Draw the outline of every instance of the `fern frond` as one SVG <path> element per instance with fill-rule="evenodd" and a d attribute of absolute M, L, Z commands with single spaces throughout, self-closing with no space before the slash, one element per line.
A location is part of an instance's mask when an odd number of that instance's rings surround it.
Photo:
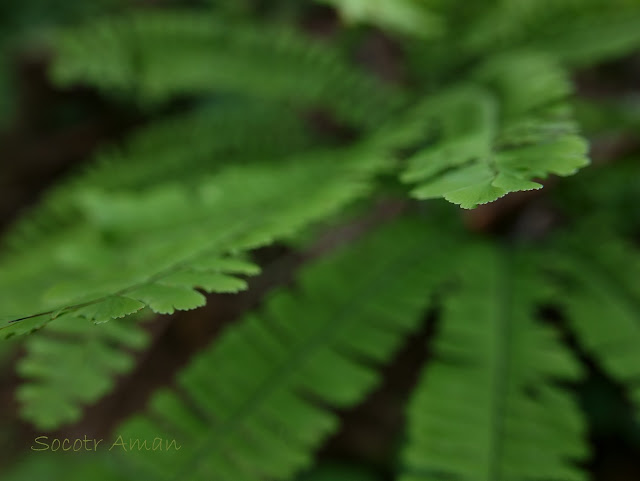
<path fill-rule="evenodd" d="M 238 164 L 275 160 L 300 151 L 311 144 L 311 134 L 298 114 L 290 109 L 268 103 L 228 102 L 191 111 L 156 122 L 136 132 L 127 142 L 124 148 L 106 150 L 98 154 L 96 160 L 78 182 L 111 190 L 138 189 L 180 179 L 188 183 L 210 174 L 231 163 Z"/>
<path fill-rule="evenodd" d="M 3 334 L 26 333 L 62 315 L 80 315 L 97 322 L 125 316 L 149 306 L 157 313 L 171 313 L 175 309 L 191 309 L 205 304 L 205 297 L 195 287 L 211 292 L 235 292 L 245 288 L 246 283 L 232 274 L 255 274 L 255 270 L 238 261 L 237 254 L 283 237 L 305 225 L 327 216 L 368 191 L 372 174 L 387 165 L 387 161 L 366 148 L 312 154 L 274 168 L 270 164 L 230 167 L 195 186 L 163 184 L 156 188 L 141 192 L 110 193 L 92 188 L 78 192 L 77 204 L 84 214 L 72 228 L 28 247 L 27 251 L 8 254 L 0 264 L 5 274 L 0 282 L 5 319 L 0 328 Z"/>
<path fill-rule="evenodd" d="M 224 102 L 169 117 L 140 129 L 121 147 L 112 146 L 99 152 L 84 171 L 57 185 L 34 210 L 21 218 L 1 240 L 10 249 L 25 250 L 65 229 L 72 227 L 83 214 L 77 203 L 78 192 L 86 190 L 89 186 L 107 191 L 138 191 L 155 187 L 166 182 L 196 186 L 203 177 L 209 176 L 231 164 L 267 163 L 303 150 L 311 144 L 311 137 L 298 115 L 289 109 L 268 103 Z"/>
<path fill-rule="evenodd" d="M 376 125 L 403 103 L 403 96 L 395 90 L 380 84 L 352 67 L 331 49 L 311 42 L 295 32 L 250 25 L 236 24 L 228 25 L 213 18 L 209 12 L 161 11 L 101 19 L 93 23 L 69 30 L 62 34 L 57 45 L 59 55 L 52 74 L 61 85 L 84 82 L 106 89 L 133 93 L 144 102 L 157 102 L 179 94 L 237 93 L 305 105 L 316 105 L 329 108 L 342 119 L 360 125 Z"/>
<path fill-rule="evenodd" d="M 608 58 L 620 57 L 640 48 L 640 32 L 637 26 L 640 22 L 640 5 L 626 0 L 572 0 L 568 1 L 540 0 L 499 1 L 484 13 L 470 28 L 463 43 L 474 52 L 483 52 L 510 49 L 516 46 L 547 53 L 566 64 L 574 66 L 582 66 L 596 63 Z"/>
<path fill-rule="evenodd" d="M 550 173 L 569 176 L 588 163 L 585 140 L 576 135 L 576 127 L 567 114 L 567 107 L 564 101 L 571 88 L 566 73 L 545 56 L 521 53 L 491 59 L 475 73 L 476 83 L 469 83 L 450 89 L 427 100 L 419 112 L 424 118 L 424 125 L 430 128 L 436 138 L 425 148 L 420 149 L 408 159 L 408 167 L 401 177 L 405 182 L 418 183 L 412 192 L 413 196 L 422 199 L 442 197 L 467 209 L 492 201 L 510 192 L 542 188 L 531 179 L 545 177 Z"/>
<path fill-rule="evenodd" d="M 270 297 L 262 314 L 250 315 L 239 324 L 230 327 L 212 347 L 199 354 L 177 378 L 178 391 L 163 390 L 154 396 L 148 414 L 134 418 L 117 431 L 124 439 L 158 436 L 176 440 L 188 449 L 161 453 L 148 451 L 124 458 L 142 475 L 158 480 L 284 480 L 311 463 L 313 450 L 337 426 L 337 417 L 331 410 L 355 405 L 378 381 L 376 367 L 387 360 L 402 342 L 405 336 L 419 325 L 434 289 L 441 277 L 437 259 L 423 253 L 447 248 L 447 240 L 417 222 L 405 221 L 392 224 L 337 254 L 306 269 L 299 278 L 299 286 L 295 294 L 280 292 Z"/>
<path fill-rule="evenodd" d="M 522 263 L 487 246 L 475 246 L 461 257 L 459 287 L 444 302 L 440 331 L 437 335 L 434 362 L 427 366 L 408 409 L 409 441 L 404 453 L 405 469 L 399 479 L 405 481 L 458 479 L 462 480 L 493 481 L 521 479 L 540 480 L 586 480 L 586 475 L 573 462 L 585 457 L 584 422 L 570 396 L 557 382 L 577 380 L 580 374 L 579 366 L 549 327 L 539 324 L 535 318 L 537 303 L 546 296 L 542 280 L 534 277 Z"/>
<path fill-rule="evenodd" d="M 578 341 L 612 379 L 622 384 L 630 393 L 638 416 L 640 416 L 640 334 L 640 258 L 637 250 L 621 239 L 599 237 L 598 242 L 592 241 L 586 244 L 582 238 L 574 238 L 571 242 L 559 243 L 553 252 L 544 253 L 551 270 L 556 275 L 557 303 L 562 308 Z"/>
<path fill-rule="evenodd" d="M 115 376 L 128 372 L 134 366 L 132 353 L 148 346 L 148 337 L 141 327 L 128 319 L 97 325 L 67 315 L 51 325 L 38 336 L 30 336 L 25 343 L 26 354 L 18 362 L 17 371 L 26 381 L 18 387 L 17 398 L 21 403 L 21 416 L 31 422 L 39 429 L 51 430 L 80 418 L 82 407 L 96 401 L 112 388 Z"/>

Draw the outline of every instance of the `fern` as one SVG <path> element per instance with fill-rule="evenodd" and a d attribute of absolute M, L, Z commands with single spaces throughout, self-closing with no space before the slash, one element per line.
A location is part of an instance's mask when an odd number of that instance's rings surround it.
<path fill-rule="evenodd" d="M 209 106 L 170 116 L 137 131 L 124 146 L 106 148 L 97 153 L 94 160 L 85 169 L 47 194 L 46 202 L 20 219 L 4 237 L 5 244 L 10 248 L 26 250 L 26 246 L 39 242 L 64 229 L 72 228 L 83 215 L 83 210 L 78 205 L 78 198 L 90 185 L 106 192 L 139 191 L 157 187 L 164 183 L 180 183 L 196 188 L 202 178 L 224 169 L 232 158 L 237 163 L 268 162 L 303 150 L 312 143 L 311 135 L 294 112 L 276 105 L 239 102 L 229 102 Z M 280 119 L 277 123 L 272 122 L 273 117 Z"/>
<path fill-rule="evenodd" d="M 535 319 L 538 303 L 546 297 L 541 290 L 544 283 L 530 274 L 527 266 L 486 246 L 476 246 L 460 257 L 461 273 L 456 291 L 445 300 L 439 334 L 435 346 L 435 362 L 427 368 L 412 400 L 408 416 L 409 443 L 404 452 L 405 469 L 399 479 L 406 481 L 452 479 L 471 479 L 493 481 L 516 479 L 542 479 L 584 480 L 586 476 L 571 462 L 585 457 L 584 422 L 577 412 L 576 405 L 557 381 L 577 381 L 581 371 L 577 363 L 559 343 L 554 332 Z"/>
<path fill-rule="evenodd" d="M 141 476 L 157 479 L 289 479 L 292 474 L 311 464 L 310 452 L 337 426 L 337 417 L 329 408 L 345 408 L 358 402 L 379 381 L 375 368 L 391 356 L 406 335 L 419 325 L 424 311 L 439 280 L 433 259 L 418 255 L 427 245 L 440 249 L 446 248 L 443 237 L 433 244 L 433 235 L 418 222 L 403 221 L 392 224 L 330 258 L 308 268 L 300 276 L 297 296 L 282 291 L 271 295 L 262 313 L 248 316 L 239 324 L 231 326 L 215 344 L 198 355 L 177 378 L 178 391 L 162 390 L 154 396 L 147 415 L 134 417 L 119 428 L 118 433 L 123 439 L 163 436 L 177 440 L 190 449 L 161 453 L 150 451 L 131 457 L 123 454 L 122 467 L 125 479 Z"/>
<path fill-rule="evenodd" d="M 176 309 L 190 309 L 204 305 L 205 297 L 192 288 L 199 287 L 209 292 L 236 292 L 245 288 L 246 283 L 227 274 L 253 274 L 257 269 L 237 262 L 234 253 L 265 244 L 331 212 L 364 193 L 368 187 L 368 171 L 379 169 L 381 160 L 368 156 L 365 150 L 359 154 L 350 151 L 350 162 L 340 163 L 326 155 L 316 155 L 302 164 L 282 166 L 276 175 L 268 166 L 232 167 L 209 181 L 203 181 L 196 192 L 189 192 L 186 187 L 167 185 L 148 192 L 113 196 L 91 189 L 78 193 L 86 222 L 60 234 L 56 243 L 52 238 L 30 248 L 26 255 L 6 258 L 2 269 L 8 273 L 2 283 L 3 309 L 26 313 L 9 316 L 0 329 L 5 335 L 29 332 L 60 316 L 77 315 L 99 322 L 128 315 L 149 306 L 157 313 L 171 313 Z M 306 200 L 304 204 L 291 204 L 290 199 L 297 194 Z"/>
<path fill-rule="evenodd" d="M 637 381 L 640 374 L 640 354 L 637 347 L 640 336 L 640 294 L 637 283 L 640 272 L 640 258 L 635 249 L 616 238 L 600 240 L 597 249 L 589 250 L 579 247 L 575 242 L 559 244 L 557 251 L 548 255 L 554 260 L 553 271 L 557 276 L 557 295 L 564 308 L 573 331 L 589 354 L 594 357 L 609 376 L 624 385 L 631 395 L 636 411 L 640 415 L 640 386 Z"/>
<path fill-rule="evenodd" d="M 389 149 L 413 138 L 423 122 L 418 115 L 420 122 L 384 129 L 370 141 L 339 153 L 344 158 L 354 157 L 352 169 L 327 158 L 332 154 L 313 155 L 301 165 L 282 167 L 276 177 L 268 166 L 232 168 L 197 187 L 199 194 L 192 199 L 183 186 L 166 184 L 150 192 L 131 194 L 106 194 L 99 189 L 83 188 L 73 194 L 81 213 L 92 228 L 80 225 L 60 235 L 58 245 L 49 238 L 39 258 L 30 247 L 28 262 L 37 261 L 37 265 L 28 267 L 13 258 L 6 268 L 15 272 L 4 309 L 14 311 L 0 331 L 24 333 L 41 326 L 53 318 L 81 309 L 99 322 L 133 313 L 149 305 L 158 313 L 201 306 L 205 299 L 191 288 L 199 286 L 210 292 L 227 292 L 242 289 L 243 285 L 217 273 L 193 275 L 202 256 L 224 256 L 235 249 L 256 247 L 323 216 L 362 193 L 362 181 L 385 165 Z M 584 163 L 582 142 L 576 136 L 556 134 L 571 127 L 561 121 L 551 125 L 524 117 L 509 126 L 509 142 L 530 142 L 541 144 L 520 149 L 517 156 L 505 151 L 501 159 L 501 172 L 492 173 L 487 159 L 466 165 L 451 173 L 446 170 L 469 161 L 469 157 L 443 158 L 438 169 L 425 174 L 444 174 L 417 192 L 420 197 L 444 196 L 467 207 L 492 200 L 508 192 L 535 187 L 526 177 L 545 175 L 549 170 L 566 175 Z M 548 103 L 563 94 L 567 85 L 552 75 L 543 97 Z M 529 103 L 519 105 L 512 101 L 505 110 L 505 118 L 529 110 Z M 554 154 L 563 163 L 534 166 L 532 160 Z M 217 245 L 209 240 L 210 233 L 223 224 L 227 231 Z M 273 218 L 256 217 L 255 205 L 270 205 Z M 304 192 L 305 205 L 287 205 L 293 191 Z M 508 98 L 513 95 L 514 81 L 498 84 Z M 167 228 L 180 229 L 174 239 L 170 234 L 159 240 L 156 233 Z M 247 197 L 230 198 L 228 193 L 220 200 L 216 191 L 249 193 Z M 408 178 L 426 175 L 418 169 L 415 157 Z M 263 237 L 240 246 L 233 237 Z M 491 70 L 505 70 L 504 62 L 498 62 L 497 67 L 488 68 L 489 82 L 493 81 Z M 54 209 L 63 210 L 70 208 L 64 196 Z M 29 306 L 29 312 L 19 304 L 22 298 Z M 84 264 L 84 275 L 77 268 L 78 263 Z M 66 257 L 65 252 L 74 252 L 75 259 Z M 246 188 L 247 181 L 261 188 Z M 114 273 L 114 262 L 123 267 Z M 39 299 L 39 308 L 34 309 L 34 299 Z M 42 272 L 56 275 L 48 280 Z M 325 178 L 326 187 L 315 179 Z M 66 276 L 73 279 L 64 286 Z M 10 321 L 27 318 L 18 324 Z M 83 296 L 76 295 L 80 285 Z M 176 269 L 183 271 L 177 279 Z M 248 216 L 256 221 L 241 220 Z M 161 304 L 158 296 L 166 298 Z"/>
<path fill-rule="evenodd" d="M 178 378 L 181 395 L 163 390 L 153 398 L 150 415 L 129 420 L 119 431 L 124 438 L 161 432 L 168 438 L 179 438 L 191 447 L 189 451 L 171 456 L 144 455 L 136 460 L 150 476 L 159 479 L 288 479 L 296 471 L 310 463 L 310 451 L 336 427 L 336 419 L 328 407 L 344 408 L 356 403 L 375 385 L 378 377 L 373 368 L 391 355 L 406 334 L 418 325 L 429 298 L 430 283 L 435 280 L 432 259 L 416 257 L 430 241 L 427 231 L 409 223 L 392 226 L 343 253 L 301 274 L 299 278 L 300 293 L 294 298 L 284 292 L 271 296 L 262 315 L 250 316 L 242 324 L 232 327 L 213 348 L 200 354 Z M 215 376 L 211 376 L 211 366 L 216 366 Z"/>
<path fill-rule="evenodd" d="M 411 193 L 419 199 L 443 197 L 466 208 L 493 201 L 510 192 L 541 188 L 529 179 L 544 177 L 550 172 L 561 175 L 570 175 L 587 163 L 585 142 L 575 134 L 575 125 L 566 117 L 566 105 L 561 104 L 569 89 L 569 84 L 562 71 L 545 57 L 519 55 L 493 59 L 479 69 L 477 76 L 482 83 L 477 85 L 469 84 L 450 89 L 427 102 L 425 116 L 434 122 L 431 127 L 439 136 L 432 146 L 418 150 L 408 161 L 408 168 L 403 174 L 403 181 L 420 183 Z M 493 93 L 487 86 L 495 88 Z"/>
<path fill-rule="evenodd" d="M 187 183 L 196 183 L 201 176 L 210 174 L 228 165 L 230 157 L 237 164 L 274 160 L 302 150 L 311 145 L 311 135 L 299 116 L 290 110 L 277 105 L 235 102 L 221 105 L 214 105 L 170 117 L 137 132 L 124 148 L 107 150 L 98 154 L 95 161 L 78 181 L 84 184 L 97 185 L 109 190 L 140 189 L 179 179 Z M 125 167 L 127 172 L 125 177 L 121 174 Z"/>
<path fill-rule="evenodd" d="M 503 1 L 488 9 L 472 28 L 470 28 L 465 41 L 472 50 L 488 50 L 510 48 L 515 44 L 538 51 L 551 53 L 559 60 L 570 65 L 583 65 L 592 64 L 603 59 L 620 56 L 636 48 L 640 39 L 637 25 L 640 20 L 640 6 L 636 2 L 624 0 L 585 0 L 557 2 L 549 0 L 527 0 L 514 2 Z M 592 35 L 595 30 L 599 35 Z"/>
<path fill-rule="evenodd" d="M 22 405 L 22 416 L 30 420 L 38 427 L 45 430 L 79 419 L 82 407 L 99 399 L 113 387 L 113 375 L 126 373 L 133 365 L 133 359 L 125 349 L 143 349 L 147 343 L 146 337 L 142 331 L 120 322 L 114 322 L 88 330 L 74 318 L 67 318 L 54 326 L 43 335 L 30 339 L 26 344 L 27 353 L 17 366 L 19 372 L 25 379 L 18 392 L 17 396 Z M 74 377 L 69 377 L 68 372 L 74 372 Z"/>
<path fill-rule="evenodd" d="M 563 65 L 573 67 L 585 67 L 612 58 L 619 58 L 637 51 L 640 40 L 637 27 L 640 5 L 634 0 L 564 0 L 560 1 L 546 0 L 490 0 L 470 3 L 458 0 L 448 2 L 426 1 L 429 10 L 440 18 L 445 26 L 443 34 L 429 42 L 408 43 L 411 69 L 422 84 L 440 88 L 476 60 L 515 51 L 531 51 L 550 56 Z"/>
<path fill-rule="evenodd" d="M 625 54 L 640 45 L 636 24 L 640 11 L 636 0 L 442 2 L 438 0 L 327 0 L 347 22 L 385 29 L 413 66 L 388 85 L 348 61 L 359 41 L 383 38 L 360 28 L 323 44 L 273 20 L 300 15 L 307 6 L 282 0 L 267 14 L 262 3 L 215 2 L 210 8 L 152 9 L 102 16 L 52 36 L 57 57 L 50 72 L 59 86 L 85 84 L 142 109 L 148 122 L 120 144 L 101 149 L 87 166 L 56 186 L 4 236 L 0 264 L 0 332 L 7 337 L 40 331 L 26 340 L 17 371 L 27 380 L 17 391 L 23 418 L 48 431 L 80 419 L 83 409 L 107 393 L 149 341 L 137 317 L 198 308 L 206 303 L 206 293 L 235 293 L 248 287 L 247 278 L 260 272 L 251 250 L 294 238 L 293 247 L 305 246 L 327 220 L 343 219 L 348 205 L 383 203 L 373 220 L 403 211 L 402 218 L 369 233 L 364 209 L 356 210 L 365 237 L 296 272 L 292 288 L 269 295 L 260 309 L 233 323 L 178 374 L 173 385 L 156 391 L 146 412 L 135 414 L 112 434 L 127 439 L 175 438 L 184 450 L 97 455 L 71 467 L 67 458 L 42 458 L 9 474 L 8 480 L 40 479 L 158 480 L 285 481 L 307 473 L 322 442 L 338 429 L 341 412 L 360 403 L 381 380 L 378 371 L 431 312 L 436 318 L 433 352 L 408 403 L 405 441 L 397 474 L 401 480 L 587 480 L 586 420 L 571 391 L 583 378 L 581 359 L 562 339 L 560 326 L 575 339 L 575 351 L 585 353 L 640 406 L 638 331 L 640 257 L 630 239 L 637 234 L 638 167 L 631 162 L 594 173 L 573 190 L 560 180 L 557 200 L 570 228 L 536 232 L 527 216 L 550 200 L 524 206 L 517 220 L 500 219 L 499 230 L 509 230 L 509 239 L 479 238 L 449 221 L 453 210 L 419 201 L 440 198 L 471 209 L 513 192 L 537 189 L 548 175 L 569 176 L 588 164 L 587 145 L 571 110 L 571 69 Z M 318 110 L 328 117 L 328 129 L 317 128 L 305 119 Z M 352 475 L 320 470 L 317 479 Z M 543 307 L 551 307 L 558 317 L 549 323 Z M 630 114 L 623 128 L 636 128 Z"/>
<path fill-rule="evenodd" d="M 182 93 L 198 94 L 230 92 L 305 105 L 328 105 L 340 118 L 358 125 L 375 125 L 386 118 L 404 101 L 401 94 L 374 81 L 350 67 L 330 50 L 306 41 L 295 33 L 249 25 L 233 24 L 232 29 L 205 15 L 194 13 L 163 11 L 108 19 L 70 31 L 59 37 L 60 61 L 55 64 L 54 77 L 60 83 L 87 82 L 105 89 L 134 92 L 141 101 L 154 103 Z M 255 73 L 267 71 L 270 75 L 267 79 Z"/>
<path fill-rule="evenodd" d="M 25 343 L 26 355 L 18 362 L 17 371 L 25 380 L 16 394 L 22 406 L 21 415 L 40 429 L 47 430 L 79 419 L 83 406 L 96 401 L 112 389 L 114 376 L 128 372 L 135 364 L 130 350 L 140 351 L 149 345 L 147 334 L 128 319 L 97 325 L 79 322 L 78 318 L 68 316 L 62 318 L 39 336 L 30 337 Z"/>
<path fill-rule="evenodd" d="M 424 123 L 435 129 L 450 130 L 434 148 L 447 152 L 448 145 L 458 142 L 458 137 L 473 136 L 473 127 L 455 127 L 457 118 L 475 117 L 485 131 L 476 135 L 478 141 L 469 145 L 467 153 L 455 154 L 448 162 L 443 159 L 423 173 L 422 164 L 432 165 L 428 154 L 418 158 L 405 176 L 408 181 L 417 181 L 449 169 L 455 171 L 414 191 L 419 198 L 444 197 L 468 207 L 492 201 L 510 192 L 538 188 L 531 177 L 544 177 L 550 172 L 568 175 L 586 164 L 584 143 L 574 135 L 575 130 L 561 104 L 569 89 L 563 71 L 537 54 L 514 61 L 521 53 L 491 60 L 477 75 L 480 89 L 489 87 L 498 91 L 472 94 L 468 100 L 458 98 L 460 94 L 444 93 L 428 100 Z M 105 25 L 92 26 L 90 32 L 72 32 L 62 45 L 63 61 L 58 64 L 60 71 L 56 76 L 63 82 L 80 79 L 108 87 L 109 81 L 119 88 L 135 88 L 139 96 L 164 96 L 175 89 L 199 92 L 202 88 L 188 80 L 155 75 L 154 51 L 165 55 L 181 44 L 176 38 L 167 39 L 173 34 L 190 41 L 205 42 L 207 53 L 218 34 L 246 48 L 258 49 L 257 40 L 242 39 L 243 33 L 217 33 L 210 24 L 198 23 L 191 16 L 173 16 L 146 17 L 142 20 L 121 19 Z M 330 61 L 328 53 L 317 52 L 295 73 L 270 74 L 272 85 L 254 81 L 250 72 L 237 72 L 226 63 L 216 66 L 215 75 L 225 74 L 229 80 L 219 79 L 211 72 L 201 72 L 194 67 L 177 69 L 190 74 L 209 89 L 225 90 L 227 83 L 244 92 L 294 101 L 311 99 L 308 95 L 322 95 L 317 98 L 343 118 L 346 111 L 356 112 L 371 125 L 378 125 L 386 118 L 373 112 L 390 112 L 383 104 L 371 103 L 372 98 L 391 98 L 396 106 L 401 104 L 400 95 L 386 95 L 382 89 L 377 93 L 342 67 L 330 68 L 337 73 L 330 77 L 316 70 Z M 74 64 L 86 69 L 90 64 L 85 56 L 96 49 L 110 51 L 117 59 L 96 66 L 92 71 L 78 71 Z M 234 66 L 241 59 L 245 68 L 258 69 L 261 63 L 244 58 L 225 41 L 225 52 L 215 55 L 223 63 L 230 55 Z M 287 41 L 282 40 L 285 47 L 261 54 L 276 59 L 286 65 L 292 65 Z M 167 84 L 162 93 L 148 94 L 150 87 L 144 85 L 145 75 Z M 118 41 L 121 46 L 87 48 L 101 37 L 94 34 L 104 30 L 108 42 Z M 206 65 L 197 49 L 184 45 L 196 66 Z M 132 58 L 143 58 L 143 69 L 151 69 L 149 73 L 133 69 Z M 537 167 L 536 162 L 544 162 L 550 155 L 554 160 L 554 170 L 543 164 Z M 458 172 L 457 166 L 473 161 L 470 157 L 484 157 Z M 357 103 L 345 108 L 340 101 L 348 96 Z M 139 39 L 141 51 L 136 53 L 130 38 Z M 105 68 L 117 68 L 129 73 L 101 72 Z M 445 112 L 454 118 L 437 119 L 437 112 Z M 516 103 L 530 96 L 529 103 L 520 106 Z M 171 41 L 172 49 L 161 48 L 165 41 Z M 510 152 L 493 153 L 511 146 Z M 309 72 L 309 81 L 299 72 Z M 249 82 L 245 88 L 239 78 Z M 269 71 L 279 70 L 272 64 Z M 372 111 L 363 112 L 370 104 Z M 295 86 L 286 82 L 294 79 Z M 295 59 L 304 54 L 296 52 Z M 551 100 L 559 103 L 549 106 Z"/>

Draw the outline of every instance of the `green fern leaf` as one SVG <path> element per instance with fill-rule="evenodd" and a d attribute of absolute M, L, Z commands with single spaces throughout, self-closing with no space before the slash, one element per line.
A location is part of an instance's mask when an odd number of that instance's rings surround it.
<path fill-rule="evenodd" d="M 83 307 L 77 309 L 74 314 L 79 317 L 83 317 L 95 323 L 102 323 L 117 318 L 121 318 L 139 311 L 145 307 L 145 304 L 128 297 L 120 296 L 110 296 L 100 302 Z"/>
<path fill-rule="evenodd" d="M 624 0 L 582 0 L 576 1 L 526 0 L 517 2 L 509 1 L 498 2 L 485 10 L 473 24 L 465 35 L 464 44 L 476 53 L 512 48 L 516 46 L 547 53 L 564 63 L 576 66 L 583 66 L 596 63 L 605 59 L 623 55 L 632 52 L 640 46 L 640 33 L 637 26 L 640 21 L 640 9 L 638 4 Z"/>
<path fill-rule="evenodd" d="M 50 430 L 80 418 L 83 406 L 96 401 L 113 387 L 115 376 L 129 371 L 133 366 L 133 357 L 131 352 L 143 349 L 148 343 L 148 335 L 130 319 L 96 325 L 74 316 L 64 316 L 35 336 L 29 337 L 25 343 L 26 355 L 18 362 L 17 371 L 26 381 L 18 388 L 17 397 L 21 404 L 21 416 L 31 422 L 39 429 Z"/>
<path fill-rule="evenodd" d="M 409 443 L 404 451 L 405 469 L 399 480 L 406 481 L 460 479 L 494 481 L 520 479 L 579 481 L 587 478 L 574 462 L 585 457 L 584 422 L 567 392 L 556 381 L 578 380 L 580 373 L 579 365 L 559 342 L 554 332 L 534 319 L 537 303 L 546 298 L 541 279 L 534 278 L 527 267 L 513 258 L 504 258 L 491 247 L 474 247 L 460 257 L 461 273 L 457 290 L 445 300 L 440 331 L 436 340 L 435 359 L 426 369 L 410 405 L 408 413 Z"/>
<path fill-rule="evenodd" d="M 640 289 L 638 283 L 640 276 L 640 258 L 634 248 L 619 239 L 602 239 L 590 242 L 586 247 L 582 238 L 573 238 L 570 243 L 560 244 L 555 252 L 548 253 L 548 259 L 554 260 L 549 265 L 556 276 L 557 304 L 563 307 L 573 332 L 582 346 L 602 367 L 608 375 L 629 390 L 637 413 L 640 417 L 640 387 L 638 380 L 640 373 L 640 354 L 638 347 L 640 340 Z"/>
<path fill-rule="evenodd" d="M 6 316 L 0 317 L 0 325 L 5 328 L 5 339 L 13 338 L 16 336 L 21 336 L 34 333 L 52 320 L 57 318 L 61 314 L 57 312 L 55 313 L 48 312 L 41 314 L 34 314 L 23 317 L 11 316 Z"/>
<path fill-rule="evenodd" d="M 140 301 L 160 313 L 169 313 L 176 309 L 190 309 L 204 304 L 204 297 L 192 288 L 199 287 L 211 292 L 237 291 L 247 285 L 241 281 L 233 281 L 228 277 L 234 271 L 255 272 L 239 260 L 233 260 L 240 252 L 273 242 L 274 238 L 282 238 L 313 221 L 320 219 L 367 192 L 372 174 L 387 164 L 387 160 L 366 149 L 312 155 L 274 169 L 269 165 L 228 168 L 213 178 L 201 180 L 200 185 L 190 188 L 180 185 L 162 185 L 155 189 L 133 193 L 111 193 L 93 188 L 78 192 L 77 207 L 83 214 L 74 226 L 54 237 L 23 247 L 24 252 L 6 256 L 1 266 L 6 274 L 0 282 L 4 311 L 21 313 L 13 319 L 21 319 L 35 312 L 48 314 L 30 318 L 26 327 L 23 321 L 2 323 L 0 332 L 7 334 L 29 331 L 57 317 L 82 309 L 82 314 L 100 321 L 120 317 L 141 308 Z M 214 269 L 205 269 L 206 263 L 213 263 Z"/>
<path fill-rule="evenodd" d="M 292 109 L 263 100 L 259 102 L 228 101 L 189 111 L 160 120 L 136 132 L 123 148 L 104 150 L 98 154 L 96 160 L 78 182 L 115 190 L 144 188 L 177 179 L 192 181 L 203 175 L 209 175 L 224 166 L 231 157 L 236 165 L 258 161 L 265 162 L 298 152 L 311 145 L 311 138 L 300 115 Z"/>
<path fill-rule="evenodd" d="M 408 166 L 402 176 L 404 182 L 418 183 L 411 194 L 421 200 L 441 197 L 468 209 L 497 199 L 511 192 L 536 189 L 543 187 L 532 178 L 546 177 L 550 173 L 569 176 L 588 163 L 586 156 L 586 142 L 575 134 L 575 126 L 567 119 L 566 108 L 560 103 L 569 91 L 569 84 L 564 74 L 547 57 L 521 54 L 491 60 L 476 72 L 477 84 L 470 84 L 450 89 L 426 101 L 417 111 L 426 118 L 425 122 L 439 137 L 432 145 L 419 150 L 408 159 Z"/>
<path fill-rule="evenodd" d="M 306 269 L 299 278 L 299 287 L 294 294 L 282 292 L 271 295 L 262 314 L 249 316 L 229 329 L 216 344 L 198 355 L 178 377 L 180 393 L 164 390 L 153 398 L 148 415 L 135 417 L 117 431 L 123 439 L 160 436 L 177 440 L 184 449 L 168 452 L 141 452 L 126 459 L 153 479 L 207 480 L 290 479 L 292 474 L 311 463 L 311 453 L 337 425 L 337 418 L 329 408 L 344 408 L 360 401 L 379 380 L 374 368 L 387 360 L 409 332 L 418 326 L 435 285 L 439 283 L 440 273 L 435 259 L 422 255 L 425 248 L 445 249 L 447 241 L 440 236 L 435 240 L 432 231 L 419 223 L 405 221 L 386 227 L 336 255 Z"/>
<path fill-rule="evenodd" d="M 189 310 L 204 306 L 206 303 L 206 298 L 199 292 L 193 289 L 186 287 L 172 286 L 164 284 L 154 283 L 150 283 L 134 289 L 127 294 L 132 298 L 141 301 L 148 306 L 155 312 L 162 314 L 171 314 L 176 310 Z"/>
<path fill-rule="evenodd" d="M 57 185 L 37 208 L 23 217 L 4 237 L 4 243 L 11 248 L 25 249 L 32 244 L 73 226 L 82 212 L 77 205 L 78 192 L 92 186 L 109 192 L 136 191 L 152 188 L 163 183 L 180 181 L 185 184 L 196 185 L 203 178 L 223 169 L 231 159 L 237 164 L 268 163 L 301 151 L 312 142 L 299 116 L 290 109 L 269 103 L 225 102 L 224 103 L 193 110 L 158 121 L 136 132 L 124 147 L 113 147 L 100 151 L 84 172 Z"/>
<path fill-rule="evenodd" d="M 238 164 L 276 159 L 301 150 L 311 145 L 310 135 L 297 112 L 278 104 L 263 101 L 257 102 L 227 101 L 193 110 L 158 121 L 136 132 L 123 149 L 105 150 L 98 155 L 96 161 L 85 175 L 78 182 L 115 190 L 146 188 L 152 185 L 177 179 L 192 181 L 203 175 L 208 175 L 223 167 L 230 157 Z M 122 169 L 126 169 L 126 176 L 122 176 Z"/>
<path fill-rule="evenodd" d="M 165 10 L 107 18 L 61 33 L 56 47 L 60 57 L 53 68 L 53 77 L 62 85 L 84 82 L 109 90 L 133 92 L 144 102 L 156 103 L 179 94 L 238 93 L 259 98 L 328 107 L 342 119 L 361 125 L 375 126 L 404 102 L 403 95 L 393 89 L 384 86 L 353 68 L 330 49 L 314 44 L 295 32 L 233 22 L 217 20 L 205 11 Z"/>

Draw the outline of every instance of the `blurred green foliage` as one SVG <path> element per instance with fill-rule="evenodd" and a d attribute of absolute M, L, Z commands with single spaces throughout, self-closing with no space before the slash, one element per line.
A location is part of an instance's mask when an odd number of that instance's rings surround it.
<path fill-rule="evenodd" d="M 339 426 L 338 411 L 356 407 L 381 381 L 379 370 L 429 316 L 436 323 L 428 360 L 410 398 L 396 465 L 387 467 L 401 480 L 578 481 L 590 477 L 584 465 L 593 453 L 587 437 L 593 407 L 593 373 L 618 385 L 628 405 L 628 423 L 640 412 L 640 253 L 638 106 L 631 95 L 606 90 L 603 100 L 573 97 L 575 75 L 605 61 L 622 61 L 640 46 L 640 2 L 628 0 L 488 0 L 480 2 L 417 0 L 246 1 L 129 3 L 115 1 L 66 3 L 62 9 L 46 1 L 3 4 L 4 52 L 18 52 L 35 44 L 54 53 L 49 75 L 58 88 L 89 87 L 148 119 L 124 141 L 100 149 L 82 169 L 56 185 L 4 235 L 0 261 L 0 333 L 26 346 L 17 368 L 25 382 L 18 389 L 22 417 L 46 432 L 80 419 L 84 408 L 107 395 L 118 376 L 134 368 L 132 352 L 146 348 L 145 334 L 135 319 L 203 307 L 206 293 L 233 294 L 248 288 L 261 267 L 254 250 L 280 242 L 304 248 L 346 215 L 361 222 L 373 205 L 400 205 L 393 221 L 381 218 L 341 248 L 297 271 L 293 286 L 273 292 L 194 357 L 176 376 L 175 386 L 156 391 L 146 411 L 132 416 L 113 432 L 113 438 L 179 440 L 183 451 L 105 452 L 72 465 L 69 457 L 29 453 L 7 480 L 57 479 L 150 480 L 254 481 L 259 480 L 373 480 L 366 470 L 327 466 L 311 471 L 318 448 Z M 588 145 L 605 135 L 627 140 L 626 160 L 612 154 L 569 179 L 589 163 Z M 375 41 L 392 44 L 395 54 L 379 67 L 380 52 L 361 54 Z M 507 196 L 505 201 L 468 214 L 466 227 L 457 211 L 436 198 L 471 209 Z M 345 26 L 327 15 L 328 4 Z M 582 386 L 584 404 L 578 403 L 576 386 Z"/>

